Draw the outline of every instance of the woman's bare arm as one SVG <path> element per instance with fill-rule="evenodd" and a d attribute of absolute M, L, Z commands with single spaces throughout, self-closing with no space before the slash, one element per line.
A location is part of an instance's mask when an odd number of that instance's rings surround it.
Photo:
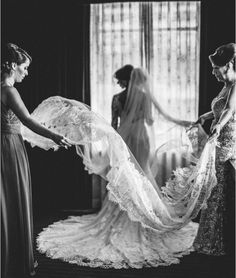
<path fill-rule="evenodd" d="M 236 94 L 235 85 L 234 85 L 229 93 L 229 95 L 224 109 L 218 121 L 212 128 L 211 135 L 216 137 L 219 136 L 220 132 L 221 129 L 225 126 L 232 116 L 236 111 Z"/>
<path fill-rule="evenodd" d="M 5 98 L 7 103 L 6 103 L 10 108 L 16 115 L 23 124 L 34 132 L 40 135 L 50 139 L 52 140 L 59 145 L 64 146 L 70 146 L 70 144 L 63 136 L 53 132 L 48 129 L 44 127 L 32 118 L 29 112 L 19 94 L 16 88 L 12 87 L 7 87 L 6 90 Z"/>
<path fill-rule="evenodd" d="M 236 92 L 235 85 L 234 85 L 229 93 L 229 94 L 225 107 L 221 116 L 217 124 L 219 124 L 221 127 L 222 128 L 229 120 L 236 111 Z"/>

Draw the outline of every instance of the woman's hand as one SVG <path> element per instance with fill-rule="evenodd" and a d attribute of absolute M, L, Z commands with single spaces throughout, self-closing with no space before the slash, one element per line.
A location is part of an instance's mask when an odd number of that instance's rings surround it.
<path fill-rule="evenodd" d="M 182 120 L 181 123 L 181 125 L 187 128 L 193 127 L 192 126 L 196 123 L 191 121 L 186 121 Z"/>
<path fill-rule="evenodd" d="M 199 125 L 204 125 L 205 121 L 206 120 L 204 116 L 202 116 L 204 115 L 200 116 L 196 122 L 195 121 L 194 125 L 201 124 Z"/>
<path fill-rule="evenodd" d="M 154 122 L 155 121 L 151 118 L 148 118 L 146 121 L 148 125 L 152 125 Z"/>
<path fill-rule="evenodd" d="M 71 142 L 65 137 L 61 135 L 55 133 L 52 137 L 52 139 L 55 143 L 61 147 L 63 147 L 67 149 L 67 148 L 72 146 Z"/>
<path fill-rule="evenodd" d="M 210 133 L 209 137 L 210 136 L 209 138 L 218 138 L 218 137 L 220 133 L 221 128 L 220 124 L 215 124 L 211 129 Z"/>
<path fill-rule="evenodd" d="M 204 125 L 205 121 L 211 119 L 215 118 L 214 117 L 214 115 L 212 111 L 210 111 L 206 113 L 201 115 L 195 123 L 196 124 Z"/>

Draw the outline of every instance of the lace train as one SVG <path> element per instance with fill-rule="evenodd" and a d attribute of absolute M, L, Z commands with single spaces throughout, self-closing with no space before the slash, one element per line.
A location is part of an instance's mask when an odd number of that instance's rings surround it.
<path fill-rule="evenodd" d="M 197 232 L 198 224 L 191 222 L 201 208 L 206 206 L 206 201 L 216 183 L 215 174 L 215 141 L 208 141 L 195 167 L 185 172 L 177 171 L 173 180 L 167 184 L 162 192 L 152 184 L 138 164 L 122 139 L 106 121 L 83 104 L 79 102 L 59 97 L 51 97 L 40 104 L 38 108 L 33 112 L 32 117 L 47 127 L 68 137 L 76 146 L 77 153 L 82 157 L 86 170 L 90 173 L 98 174 L 107 180 L 108 197 L 102 209 L 98 214 L 79 217 L 71 217 L 66 220 L 55 223 L 42 231 L 37 240 L 39 251 L 45 253 L 50 257 L 64 260 L 69 262 L 92 267 L 117 268 L 139 268 L 152 266 L 167 265 L 179 262 L 178 258 L 192 250 L 192 244 Z M 22 133 L 25 139 L 32 144 L 47 150 L 51 148 L 57 149 L 59 147 L 52 141 L 42 137 L 23 127 Z"/>
<path fill-rule="evenodd" d="M 138 222 L 131 221 L 125 212 L 120 210 L 119 207 L 107 198 L 102 209 L 98 214 L 69 217 L 68 219 L 57 222 L 44 229 L 37 238 L 38 250 L 53 259 L 61 259 L 67 262 L 83 266 L 107 268 L 132 268 L 155 267 L 162 265 L 167 265 L 179 263 L 179 258 L 193 250 L 192 245 L 198 229 L 198 224 L 191 222 L 181 229 L 162 233 L 157 230 L 145 228 Z"/>

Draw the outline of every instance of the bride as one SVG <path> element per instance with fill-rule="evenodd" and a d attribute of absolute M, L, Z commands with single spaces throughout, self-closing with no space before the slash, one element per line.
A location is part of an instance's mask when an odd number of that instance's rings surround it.
<path fill-rule="evenodd" d="M 80 102 L 59 97 L 52 97 L 42 102 L 32 115 L 35 119 L 48 128 L 63 134 L 75 144 L 77 154 L 82 157 L 86 171 L 102 176 L 107 182 L 108 194 L 99 213 L 90 215 L 78 216 L 72 216 L 67 219 L 55 223 L 44 229 L 37 238 L 38 247 L 39 251 L 54 259 L 60 259 L 75 264 L 92 267 L 113 268 L 129 268 L 156 267 L 160 265 L 168 265 L 179 262 L 180 257 L 192 251 L 192 245 L 198 229 L 198 224 L 191 221 L 205 204 L 212 188 L 215 184 L 214 165 L 214 154 L 215 142 L 211 140 L 206 145 L 198 161 L 195 159 L 195 166 L 176 170 L 175 177 L 168 181 L 161 190 L 155 179 L 156 171 L 152 171 L 156 155 L 161 151 L 173 148 L 178 148 L 185 153 L 189 151 L 190 145 L 183 127 L 186 122 L 176 120 L 164 113 L 150 91 L 148 76 L 144 70 L 138 68 L 133 70 L 128 90 L 127 98 L 124 110 L 125 119 L 119 129 L 119 134 L 100 116 L 90 110 L 87 106 Z M 51 148 L 58 148 L 53 142 L 38 135 L 23 127 L 23 137 L 33 145 L 47 150 Z M 165 126 L 164 134 L 178 131 L 182 140 L 172 140 L 163 143 L 163 140 L 153 140 L 157 134 L 158 126 Z M 142 161 L 137 161 L 127 146 L 123 141 L 142 146 L 136 149 L 145 152 L 141 157 Z M 157 121 L 155 113 L 159 114 Z"/>

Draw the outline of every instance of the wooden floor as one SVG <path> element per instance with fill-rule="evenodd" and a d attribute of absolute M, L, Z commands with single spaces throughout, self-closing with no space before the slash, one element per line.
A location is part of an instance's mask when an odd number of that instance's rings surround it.
<path fill-rule="evenodd" d="M 35 256 L 39 264 L 35 278 L 113 278 L 137 278 L 141 277 L 150 278 L 211 278 L 235 278 L 235 263 L 234 256 L 229 257 L 225 256 L 217 257 L 209 256 L 193 253 L 182 258 L 179 264 L 169 266 L 153 268 L 147 268 L 138 270 L 134 269 L 121 270 L 81 267 L 57 260 L 53 260 L 35 250 Z M 67 217 L 64 213 L 60 215 L 55 215 L 43 217 L 35 221 L 35 238 L 42 228 L 56 221 Z"/>

